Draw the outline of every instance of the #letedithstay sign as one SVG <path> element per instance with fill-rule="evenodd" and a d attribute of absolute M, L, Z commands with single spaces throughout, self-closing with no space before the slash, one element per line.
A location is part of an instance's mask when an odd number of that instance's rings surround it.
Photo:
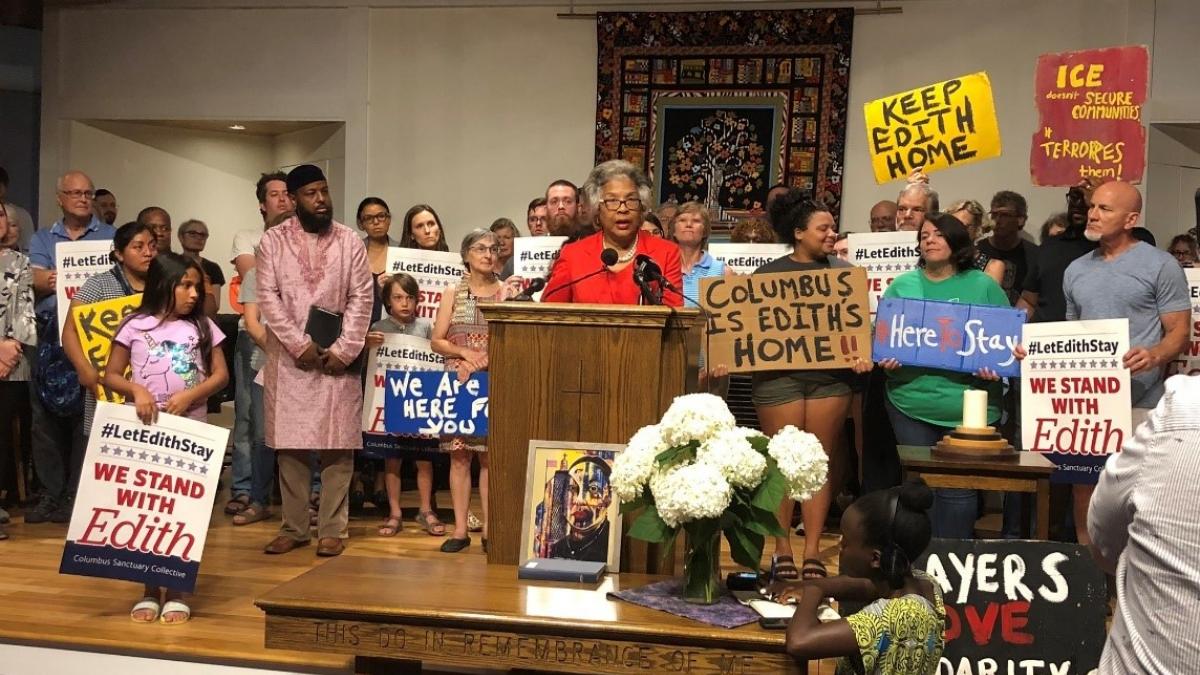
<path fill-rule="evenodd" d="M 190 419 L 160 413 L 155 425 L 145 425 L 137 418 L 135 407 L 98 401 L 59 573 L 136 581 L 191 593 L 195 589 L 229 430 Z"/>

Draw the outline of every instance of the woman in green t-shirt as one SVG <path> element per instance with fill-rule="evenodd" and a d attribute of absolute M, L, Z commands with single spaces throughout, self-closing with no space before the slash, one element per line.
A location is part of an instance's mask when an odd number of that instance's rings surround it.
<path fill-rule="evenodd" d="M 894 359 L 885 359 L 878 363 L 888 374 L 886 407 L 898 445 L 931 446 L 961 423 L 963 391 L 971 388 L 988 390 L 988 422 L 994 424 L 1000 417 L 1001 384 L 995 372 L 987 369 L 971 374 L 926 367 L 904 366 Z M 1009 306 L 1005 292 L 991 277 L 973 267 L 975 250 L 965 226 L 952 215 L 930 213 L 918 232 L 920 253 L 919 268 L 896 277 L 882 297 L 930 300 L 979 305 Z M 935 537 L 972 538 L 977 512 L 976 491 L 966 489 L 937 489 L 933 511 L 933 532 Z"/>

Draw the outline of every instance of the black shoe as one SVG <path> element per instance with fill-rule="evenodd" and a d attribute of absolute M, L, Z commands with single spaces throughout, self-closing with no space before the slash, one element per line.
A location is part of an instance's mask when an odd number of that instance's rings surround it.
<path fill-rule="evenodd" d="M 444 541 L 440 548 L 441 552 L 452 553 L 460 552 L 470 546 L 471 542 L 470 536 L 459 539 L 455 538 L 449 538 Z"/>
<path fill-rule="evenodd" d="M 50 521 L 50 515 L 58 508 L 54 499 L 44 495 L 37 504 L 37 505 L 25 513 L 25 523 L 30 524 L 40 524 Z"/>
<path fill-rule="evenodd" d="M 69 523 L 71 519 L 73 507 L 66 505 L 60 506 L 47 515 L 50 523 Z"/>

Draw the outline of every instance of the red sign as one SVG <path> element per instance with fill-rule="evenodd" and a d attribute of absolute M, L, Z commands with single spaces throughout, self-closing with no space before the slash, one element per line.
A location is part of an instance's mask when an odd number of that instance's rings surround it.
<path fill-rule="evenodd" d="M 1041 186 L 1072 186 L 1087 178 L 1139 182 L 1144 174 L 1146 134 L 1141 115 L 1146 98 L 1149 73 L 1149 54 L 1143 45 L 1040 55 L 1037 63 L 1035 99 L 1040 116 L 1039 129 L 1032 138 L 1030 160 L 1032 183 Z"/>

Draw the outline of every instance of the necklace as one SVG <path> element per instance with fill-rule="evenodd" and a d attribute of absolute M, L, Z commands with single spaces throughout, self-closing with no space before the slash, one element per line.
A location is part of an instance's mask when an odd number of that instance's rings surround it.
<path fill-rule="evenodd" d="M 622 264 L 631 261 L 635 256 L 637 251 L 638 235 L 635 235 L 635 239 L 632 246 L 626 251 L 620 253 L 618 257 L 617 264 Z"/>

